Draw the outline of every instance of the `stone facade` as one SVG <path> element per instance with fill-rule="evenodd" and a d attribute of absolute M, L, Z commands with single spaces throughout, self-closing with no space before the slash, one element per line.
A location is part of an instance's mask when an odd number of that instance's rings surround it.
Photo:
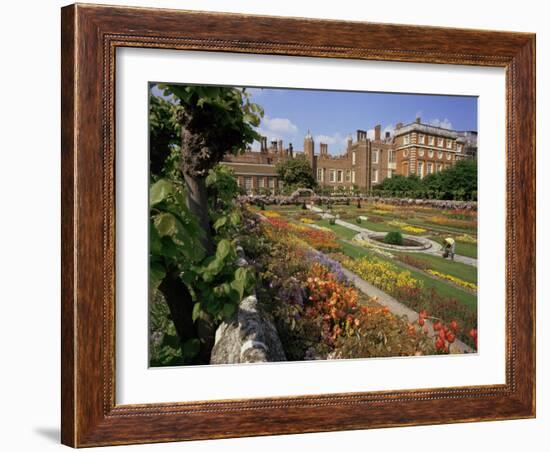
<path fill-rule="evenodd" d="M 422 177 L 450 167 L 461 159 L 477 157 L 477 133 L 470 131 L 458 132 L 422 123 L 419 117 L 415 122 L 405 125 L 398 123 L 392 137 L 388 131 L 382 138 L 380 125 L 374 126 L 374 139 L 369 139 L 365 130 L 357 130 L 355 142 L 350 135 L 344 154 L 330 155 L 327 143 L 319 143 L 319 154 L 316 154 L 314 140 L 309 131 L 304 140 L 303 151 L 295 151 L 291 143 L 285 148 L 282 141 L 272 141 L 268 147 L 267 139 L 263 136 L 259 152 L 250 150 L 238 156 L 228 155 L 223 162 L 234 170 L 239 184 L 248 193 L 274 192 L 283 187 L 278 178 L 275 166 L 278 162 L 301 155 L 305 156 L 312 168 L 313 174 L 320 187 L 349 192 L 354 187 L 363 192 L 368 191 L 389 176 L 417 174 Z"/>

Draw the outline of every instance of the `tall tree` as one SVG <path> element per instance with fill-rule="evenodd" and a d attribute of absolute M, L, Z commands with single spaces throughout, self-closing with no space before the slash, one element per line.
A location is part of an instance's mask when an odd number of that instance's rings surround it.
<path fill-rule="evenodd" d="M 159 85 L 166 96 L 174 96 L 177 103 L 177 120 L 181 127 L 181 168 L 187 190 L 187 204 L 190 211 L 195 214 L 205 234 L 202 240 L 203 247 L 209 255 L 214 251 L 214 246 L 208 212 L 208 202 L 206 180 L 209 171 L 229 153 L 238 154 L 254 141 L 261 138 L 255 129 L 259 124 L 263 111 L 258 105 L 251 103 L 245 90 L 236 88 L 182 85 L 166 85 Z"/>
<path fill-rule="evenodd" d="M 276 169 L 279 179 L 282 180 L 286 187 L 305 188 L 315 188 L 316 182 L 313 175 L 313 171 L 311 165 L 303 155 L 299 155 L 295 158 L 292 158 L 281 161 L 276 165 Z"/>
<path fill-rule="evenodd" d="M 150 198 L 152 208 L 151 267 L 152 286 L 157 288 L 163 293 L 182 346 L 183 354 L 204 363 L 208 362 L 214 339 L 215 319 L 230 312 L 251 283 L 246 269 L 234 269 L 234 250 L 228 240 L 213 240 L 213 228 L 219 233 L 236 221 L 231 214 L 228 220 L 219 214 L 227 202 L 220 192 L 230 188 L 228 179 L 232 176 L 218 170 L 214 175 L 211 170 L 229 153 L 236 154 L 242 151 L 259 136 L 255 130 L 263 113 L 260 107 L 250 102 L 245 89 L 217 87 L 174 85 L 158 85 L 165 97 L 152 96 L 150 106 L 150 166 L 153 179 L 158 179 L 152 187 Z M 214 205 L 208 194 L 209 187 L 217 193 Z M 175 161 L 180 170 L 174 172 Z M 180 186 L 182 175 L 185 188 Z"/>
<path fill-rule="evenodd" d="M 174 103 L 164 98 L 154 95 L 150 90 L 149 101 L 149 146 L 150 174 L 155 177 L 161 175 L 165 170 L 166 163 L 171 154 L 171 152 L 180 146 L 180 128 L 176 121 L 175 113 L 177 108 Z"/>

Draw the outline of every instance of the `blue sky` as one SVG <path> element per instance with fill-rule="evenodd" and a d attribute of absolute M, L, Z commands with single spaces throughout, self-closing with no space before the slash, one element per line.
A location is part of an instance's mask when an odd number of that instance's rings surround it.
<path fill-rule="evenodd" d="M 332 91 L 268 88 L 246 88 L 251 95 L 251 100 L 264 108 L 264 116 L 258 131 L 267 137 L 268 141 L 282 139 L 286 148 L 291 141 L 295 150 L 302 150 L 304 137 L 309 129 L 314 138 L 318 152 L 318 143 L 323 142 L 328 144 L 328 151 L 332 154 L 342 153 L 345 149 L 347 136 L 351 134 L 355 138 L 356 129 L 367 130 L 369 137 L 374 138 L 374 125 L 381 124 L 383 137 L 386 131 L 392 132 L 399 121 L 405 124 L 413 121 L 419 115 L 424 123 L 455 130 L 470 130 L 477 131 L 477 96 L 452 96 L 417 94 L 399 94 L 364 92 Z M 155 85 L 151 88 L 155 95 L 163 95 Z M 259 142 L 252 145 L 254 150 L 259 150 Z"/>
<path fill-rule="evenodd" d="M 396 123 L 401 122 L 405 124 L 414 121 L 417 116 L 422 117 L 422 122 L 456 130 L 477 130 L 477 97 L 405 94 L 282 89 L 266 88 L 248 88 L 252 101 L 262 106 L 265 114 L 259 131 L 269 139 L 282 139 L 287 146 L 290 141 L 296 150 L 302 150 L 304 136 L 309 129 L 315 140 L 317 153 L 319 141 L 328 143 L 329 153 L 336 154 L 343 152 L 347 135 L 351 134 L 355 137 L 355 130 L 360 129 L 369 131 L 369 135 L 373 136 L 375 124 L 382 124 L 382 131 L 393 131 Z M 253 148 L 258 149 L 260 144 L 254 143 Z"/>

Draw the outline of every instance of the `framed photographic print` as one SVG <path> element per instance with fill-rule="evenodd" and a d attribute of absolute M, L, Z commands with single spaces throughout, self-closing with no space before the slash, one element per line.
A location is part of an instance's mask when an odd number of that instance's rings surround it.
<path fill-rule="evenodd" d="M 62 9 L 62 443 L 77 447 L 535 417 L 535 38 L 533 34 L 75 4 Z"/>

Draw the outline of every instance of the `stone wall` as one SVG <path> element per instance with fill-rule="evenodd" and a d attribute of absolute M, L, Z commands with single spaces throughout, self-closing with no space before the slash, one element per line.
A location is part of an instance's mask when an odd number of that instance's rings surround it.
<path fill-rule="evenodd" d="M 211 355 L 210 364 L 229 364 L 286 361 L 286 357 L 277 331 L 269 315 L 262 310 L 255 293 L 243 299 L 239 305 L 236 313 L 230 321 L 225 321 L 217 328 L 215 336 L 215 343 Z M 248 265 L 241 247 L 237 247 L 238 259 L 237 264 L 241 266 Z"/>
<path fill-rule="evenodd" d="M 286 357 L 277 331 L 270 318 L 260 309 L 256 295 L 251 295 L 240 302 L 237 314 L 231 322 L 223 322 L 216 331 L 215 343 L 211 356 L 210 364 L 229 364 L 285 361 Z"/>

